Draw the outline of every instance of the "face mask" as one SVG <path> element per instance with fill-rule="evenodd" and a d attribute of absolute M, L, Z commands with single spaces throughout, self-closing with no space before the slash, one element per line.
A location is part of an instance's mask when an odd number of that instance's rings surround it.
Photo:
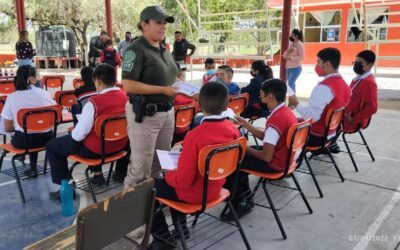
<path fill-rule="evenodd" d="M 250 71 L 250 75 L 253 77 L 254 77 L 258 76 L 254 73 L 252 72 L 254 71 Z"/>
<path fill-rule="evenodd" d="M 292 42 L 294 42 L 296 40 L 292 37 L 291 37 L 288 39 Z"/>
<path fill-rule="evenodd" d="M 125 39 L 126 41 L 130 41 L 130 37 L 128 36 L 126 36 Z"/>
<path fill-rule="evenodd" d="M 365 73 L 364 69 L 363 71 L 363 66 L 360 62 L 356 62 L 353 67 L 353 70 L 356 74 L 361 75 Z"/>
<path fill-rule="evenodd" d="M 207 75 L 212 75 L 216 73 L 216 70 L 214 69 L 208 69 L 207 71 Z"/>
<path fill-rule="evenodd" d="M 322 70 L 320 66 L 317 64 L 315 67 L 315 71 L 318 76 L 321 77 L 324 75 Z"/>
<path fill-rule="evenodd" d="M 225 83 L 225 78 L 223 77 L 217 77 L 217 81 L 220 81 L 221 83 Z"/>

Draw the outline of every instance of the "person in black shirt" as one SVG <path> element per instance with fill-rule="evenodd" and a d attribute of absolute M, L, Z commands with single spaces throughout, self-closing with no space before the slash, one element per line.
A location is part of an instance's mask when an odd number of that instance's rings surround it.
<path fill-rule="evenodd" d="M 174 59 L 177 63 L 181 64 L 185 64 L 185 59 L 187 55 L 187 50 L 191 50 L 189 56 L 191 56 L 195 53 L 196 47 L 196 46 L 190 43 L 184 38 L 183 39 L 182 32 L 180 31 L 176 31 L 175 34 L 175 41 L 173 47 L 173 53 Z"/>
<path fill-rule="evenodd" d="M 88 56 L 89 58 L 89 66 L 94 68 L 96 65 L 100 63 L 100 59 L 101 53 L 106 47 L 105 42 L 109 38 L 107 34 L 107 32 L 103 31 L 100 34 L 100 36 L 95 36 L 91 38 L 90 43 Z"/>

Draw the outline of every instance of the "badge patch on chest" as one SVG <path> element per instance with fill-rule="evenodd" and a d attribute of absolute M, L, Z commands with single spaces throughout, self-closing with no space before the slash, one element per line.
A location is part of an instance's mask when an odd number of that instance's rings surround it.
<path fill-rule="evenodd" d="M 132 71 L 133 67 L 136 57 L 136 55 L 134 51 L 126 51 L 125 55 L 124 53 L 122 68 L 123 71 Z"/>

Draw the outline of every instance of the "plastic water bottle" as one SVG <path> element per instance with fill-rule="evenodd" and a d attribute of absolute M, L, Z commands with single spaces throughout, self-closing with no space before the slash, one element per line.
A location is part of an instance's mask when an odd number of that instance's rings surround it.
<path fill-rule="evenodd" d="M 61 205 L 61 209 L 63 216 L 70 216 L 74 214 L 75 214 L 75 210 L 73 200 L 73 189 L 71 185 L 69 183 L 67 179 L 63 179 L 61 185 L 60 189 Z"/>

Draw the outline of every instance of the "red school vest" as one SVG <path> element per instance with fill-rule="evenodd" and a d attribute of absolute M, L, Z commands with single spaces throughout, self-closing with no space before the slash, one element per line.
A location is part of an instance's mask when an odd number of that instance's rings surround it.
<path fill-rule="evenodd" d="M 120 90 L 113 90 L 108 92 L 90 97 L 89 100 L 93 105 L 95 109 L 94 122 L 98 116 L 109 114 L 125 114 L 125 105 L 128 100 L 126 93 Z M 101 138 L 95 134 L 95 127 L 94 125 L 89 133 L 83 141 L 84 145 L 91 151 L 96 154 L 101 155 Z M 124 148 L 128 141 L 128 137 L 117 141 L 105 142 L 105 153 L 108 154 L 119 151 Z"/>
<path fill-rule="evenodd" d="M 286 106 L 282 106 L 277 110 L 267 119 L 266 126 L 266 131 L 270 127 L 274 128 L 278 132 L 280 137 L 275 147 L 275 151 L 272 159 L 270 164 L 270 167 L 279 172 L 283 172 L 286 166 L 286 162 L 288 153 L 288 148 L 286 144 L 287 133 L 289 129 L 293 124 L 297 123 L 297 119 L 291 110 Z M 291 161 L 292 163 L 294 155 L 293 154 Z"/>
<path fill-rule="evenodd" d="M 207 84 L 211 79 L 217 75 L 215 72 L 214 74 L 213 74 L 209 76 L 205 75 L 207 74 L 203 75 L 202 82 L 203 85 Z"/>
<path fill-rule="evenodd" d="M 333 97 L 331 101 L 324 109 L 319 120 L 313 123 L 311 128 L 311 132 L 314 136 L 323 137 L 325 132 L 326 128 L 325 122 L 328 110 L 331 109 L 337 109 L 346 106 L 350 98 L 351 92 L 350 88 L 344 80 L 340 75 L 334 75 L 336 76 L 329 77 L 325 79 L 322 82 L 318 83 L 329 87 L 332 93 Z M 329 135 L 335 132 L 333 131 L 329 131 Z"/>

